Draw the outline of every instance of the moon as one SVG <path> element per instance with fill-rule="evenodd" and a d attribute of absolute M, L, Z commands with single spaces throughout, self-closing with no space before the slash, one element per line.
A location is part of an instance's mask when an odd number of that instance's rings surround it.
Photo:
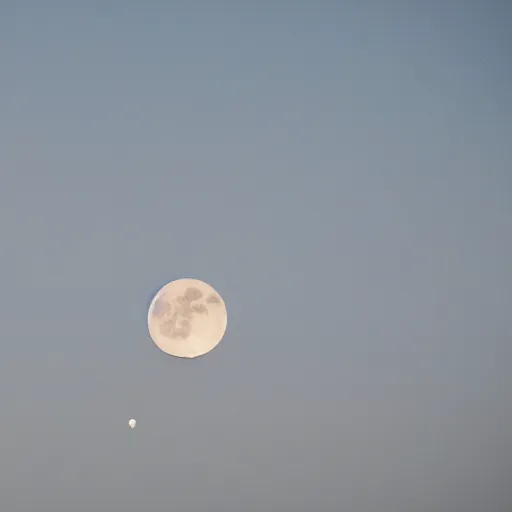
<path fill-rule="evenodd" d="M 218 292 L 210 285 L 197 279 L 184 278 L 170 282 L 161 288 L 154 297 L 149 307 L 148 314 L 148 328 L 150 336 L 158 348 L 167 354 L 182 358 L 195 358 L 203 355 L 214 349 L 220 342 L 224 336 L 227 325 L 227 311 L 224 301 Z"/>

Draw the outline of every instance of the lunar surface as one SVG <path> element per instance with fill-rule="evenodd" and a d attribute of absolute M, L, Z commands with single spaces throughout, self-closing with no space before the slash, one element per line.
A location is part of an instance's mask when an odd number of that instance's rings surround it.
<path fill-rule="evenodd" d="M 170 282 L 159 290 L 151 302 L 148 313 L 148 327 L 150 335 L 155 344 L 164 352 L 170 355 L 183 358 L 193 358 L 206 354 L 215 348 L 224 336 L 227 325 L 227 314 L 225 304 L 221 296 L 208 284 L 199 280 L 185 278 Z"/>

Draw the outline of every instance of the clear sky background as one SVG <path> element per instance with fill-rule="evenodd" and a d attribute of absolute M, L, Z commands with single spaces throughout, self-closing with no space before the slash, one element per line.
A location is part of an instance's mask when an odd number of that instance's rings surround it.
<path fill-rule="evenodd" d="M 512 507 L 512 170 L 512 9 L 506 1 L 356 2 L 104 2 L 3 0 L 0 9 L 0 508 L 6 512 L 116 510 L 202 512 L 318 511 L 339 512 L 504 512 Z M 194 361 L 184 361 L 162 354 L 149 339 L 146 324 L 147 305 L 159 286 L 179 277 L 196 277 L 213 285 L 226 301 L 229 317 L 226 337 L 212 354 Z M 130 416 L 139 420 L 135 431 L 126 427 Z"/>

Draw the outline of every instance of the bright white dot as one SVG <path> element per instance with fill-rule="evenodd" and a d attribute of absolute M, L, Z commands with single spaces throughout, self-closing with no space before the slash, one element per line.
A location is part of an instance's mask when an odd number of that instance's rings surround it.
<path fill-rule="evenodd" d="M 128 423 L 131 429 L 135 428 L 136 424 L 136 420 L 134 419 L 130 419 Z"/>

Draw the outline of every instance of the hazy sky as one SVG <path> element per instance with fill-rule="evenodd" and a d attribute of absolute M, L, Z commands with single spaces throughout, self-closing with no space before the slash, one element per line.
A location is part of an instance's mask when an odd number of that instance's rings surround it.
<path fill-rule="evenodd" d="M 511 6 L 506 1 L 380 2 L 179 2 L 3 0 L 0 5 L 0 405 L 0 510 L 22 512 L 46 511 L 313 512 L 505 512 L 512 504 L 512 115 Z M 225 298 L 229 317 L 226 337 L 211 355 L 191 362 L 172 358 L 159 351 L 148 337 L 145 313 L 154 292 L 167 281 L 191 276 L 211 283 Z M 139 420 L 135 431 L 126 426 L 131 416 Z"/>

